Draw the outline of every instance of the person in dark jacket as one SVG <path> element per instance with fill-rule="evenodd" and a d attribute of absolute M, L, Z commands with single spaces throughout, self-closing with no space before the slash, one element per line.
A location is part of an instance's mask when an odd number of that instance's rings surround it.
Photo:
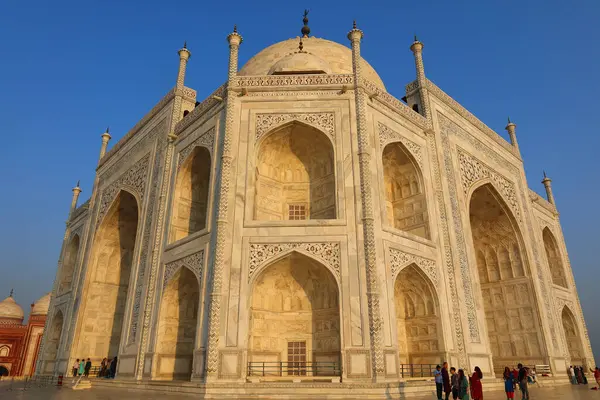
<path fill-rule="evenodd" d="M 89 377 L 89 373 L 92 365 L 90 358 L 88 358 L 84 368 L 84 375 L 86 378 Z"/>
<path fill-rule="evenodd" d="M 451 389 L 450 378 L 448 370 L 448 363 L 444 362 L 441 370 L 442 376 L 443 389 L 445 396 L 445 400 L 449 400 L 449 397 L 451 393 Z"/>
<path fill-rule="evenodd" d="M 117 357 L 115 356 L 111 363 L 110 368 L 110 378 L 115 378 L 117 365 Z"/>
<path fill-rule="evenodd" d="M 527 368 L 525 367 L 520 363 L 518 365 L 519 372 L 518 373 L 518 381 L 519 385 L 522 395 L 522 400 L 529 400 L 528 383 L 527 377 L 528 375 Z"/>

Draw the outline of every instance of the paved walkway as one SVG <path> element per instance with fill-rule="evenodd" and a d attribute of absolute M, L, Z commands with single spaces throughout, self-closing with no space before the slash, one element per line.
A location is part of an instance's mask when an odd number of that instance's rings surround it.
<path fill-rule="evenodd" d="M 54 388 L 39 388 L 33 387 L 24 392 L 22 385 L 15 384 L 13 390 L 9 391 L 5 382 L 0 382 L 0 399 L 5 400 L 116 400 L 167 400 L 201 398 L 197 395 L 183 394 L 174 394 L 168 395 L 157 392 L 106 388 L 95 388 L 77 391 L 67 388 L 58 389 Z M 600 399 L 600 391 L 590 390 L 591 385 L 583 386 L 564 386 L 553 388 L 535 388 L 530 389 L 531 400 L 583 400 Z M 503 392 L 497 391 L 486 393 L 484 389 L 484 400 L 505 400 L 506 398 Z M 516 394 L 516 400 L 520 400 L 520 394 Z"/>

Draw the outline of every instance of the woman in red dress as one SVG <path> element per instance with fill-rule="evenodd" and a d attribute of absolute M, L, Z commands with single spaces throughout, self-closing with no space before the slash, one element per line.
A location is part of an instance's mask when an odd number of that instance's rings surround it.
<path fill-rule="evenodd" d="M 471 396 L 473 400 L 482 400 L 483 398 L 481 379 L 484 378 L 480 368 L 476 365 L 473 375 L 469 378 L 470 382 Z"/>

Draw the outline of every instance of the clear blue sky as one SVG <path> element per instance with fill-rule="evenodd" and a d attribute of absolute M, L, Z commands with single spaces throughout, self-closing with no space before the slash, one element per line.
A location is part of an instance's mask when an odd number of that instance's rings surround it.
<path fill-rule="evenodd" d="M 25 306 L 51 289 L 71 197 L 71 188 L 81 178 L 82 202 L 90 196 L 102 132 L 110 124 L 114 144 L 175 84 L 178 61 L 176 52 L 186 39 L 192 53 L 186 82 L 202 99 L 226 80 L 228 48 L 225 39 L 235 22 L 244 38 L 240 53 L 240 65 L 265 46 L 299 34 L 303 9 L 309 7 L 311 34 L 346 44 L 353 18 L 365 33 L 362 55 L 376 68 L 392 95 L 402 98 L 404 85 L 414 79 L 413 59 L 409 47 L 415 32 L 424 43 L 426 75 L 492 128 L 504 135 L 507 114 L 518 124 L 518 135 L 530 186 L 542 194 L 541 176 L 544 168 L 552 179 L 569 252 L 596 354 L 600 356 L 600 299 L 598 263 L 600 212 L 597 208 L 600 140 L 598 103 L 600 51 L 600 2 L 593 0 L 572 2 L 551 0 L 523 1 L 302 1 L 189 2 L 173 1 L 5 1 L 0 12 L 0 115 L 3 143 L 0 147 L 1 196 L 0 201 L 0 297 L 5 297 L 13 286 L 18 303 Z"/>

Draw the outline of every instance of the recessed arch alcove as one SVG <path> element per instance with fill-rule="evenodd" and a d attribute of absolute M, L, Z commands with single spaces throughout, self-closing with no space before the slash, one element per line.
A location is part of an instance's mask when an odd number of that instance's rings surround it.
<path fill-rule="evenodd" d="M 89 357 L 94 361 L 101 360 L 106 357 L 114 357 L 118 355 L 125 312 L 126 303 L 134 254 L 138 223 L 138 203 L 133 194 L 121 189 L 97 229 L 89 263 L 90 267 L 88 278 L 90 282 L 85 300 L 85 308 L 82 314 L 82 322 L 77 353 Z"/>
<path fill-rule="evenodd" d="M 565 338 L 569 354 L 571 365 L 583 365 L 585 364 L 583 348 L 575 317 L 571 311 L 567 306 L 564 306 L 562 310 L 561 317 Z"/>
<path fill-rule="evenodd" d="M 400 142 L 392 142 L 385 146 L 382 155 L 384 177 L 387 224 L 397 229 L 428 239 L 430 235 L 427 206 L 422 176 L 419 166 L 404 145 Z"/>
<path fill-rule="evenodd" d="M 441 362 L 443 357 L 442 348 L 442 330 L 439 304 L 434 286 L 427 276 L 413 263 L 402 269 L 394 281 L 394 300 L 396 315 L 397 336 L 400 364 L 436 364 Z"/>
<path fill-rule="evenodd" d="M 45 355 L 44 360 L 47 361 L 54 361 L 57 359 L 59 347 L 60 339 L 62 334 L 64 319 L 62 311 L 58 310 L 55 314 L 49 327 L 49 329 L 44 350 Z"/>
<path fill-rule="evenodd" d="M 70 290 L 72 286 L 72 282 L 79 250 L 80 244 L 80 238 L 78 234 L 75 234 L 69 241 L 65 249 L 59 283 L 58 290 L 59 295 L 66 292 Z"/>
<path fill-rule="evenodd" d="M 542 364 L 545 362 L 539 312 L 536 305 L 534 289 L 527 265 L 523 242 L 516 220 L 499 193 L 489 182 L 473 190 L 469 205 L 469 213 L 472 236 L 484 306 L 488 337 L 492 352 L 495 370 L 501 370 L 507 365 L 514 365 L 518 362 L 528 365 Z"/>
<path fill-rule="evenodd" d="M 206 228 L 208 211 L 208 199 L 210 188 L 211 158 L 210 151 L 206 148 L 201 146 L 197 146 L 182 164 L 177 174 L 173 199 L 173 212 L 171 220 L 171 227 L 169 241 L 172 242 L 182 239 L 193 233 L 198 232 Z"/>
<path fill-rule="evenodd" d="M 567 288 L 567 283 L 561 255 L 555 238 L 549 229 L 545 227 L 542 232 L 544 246 L 548 264 L 551 274 L 553 284 L 566 288 Z"/>
<path fill-rule="evenodd" d="M 341 357 L 340 318 L 338 285 L 333 275 L 325 266 L 312 258 L 297 252 L 292 252 L 262 269 L 260 273 L 252 283 L 248 344 L 248 361 L 274 363 L 304 363 L 308 362 L 327 363 L 336 363 L 339 371 Z M 336 375 L 332 364 L 328 364 L 316 374 L 323 375 Z M 304 375 L 301 370 L 286 367 L 281 373 L 285 375 Z"/>
<path fill-rule="evenodd" d="M 336 219 L 336 192 L 333 145 L 327 135 L 314 127 L 294 121 L 277 128 L 263 137 L 258 146 L 256 155 L 254 220 L 287 220 Z"/>
<path fill-rule="evenodd" d="M 181 267 L 166 284 L 163 292 L 160 309 L 156 347 L 158 359 L 156 376 L 160 379 L 183 380 L 190 380 L 192 371 L 193 355 L 195 343 L 200 290 L 197 277 L 188 267 Z"/>

